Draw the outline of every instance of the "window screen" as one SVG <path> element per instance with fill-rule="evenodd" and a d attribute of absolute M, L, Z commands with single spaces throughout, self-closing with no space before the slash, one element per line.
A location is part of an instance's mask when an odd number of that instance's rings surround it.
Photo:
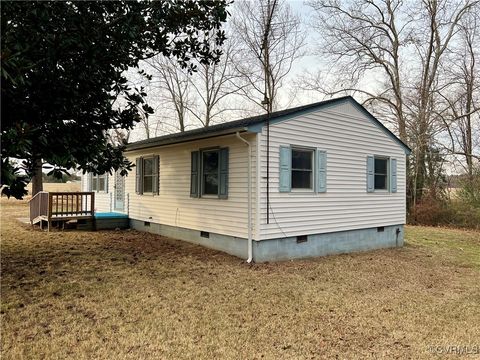
<path fill-rule="evenodd" d="M 219 173 L 219 154 L 218 149 L 214 151 L 206 151 L 202 152 L 202 172 L 203 176 L 202 187 L 202 193 L 206 195 L 218 195 Z"/>
<path fill-rule="evenodd" d="M 153 169 L 153 163 L 154 159 L 152 158 L 146 158 L 144 159 L 143 170 L 143 192 L 146 193 L 152 193 L 153 191 L 153 176 L 154 178 Z"/>
<path fill-rule="evenodd" d="M 291 180 L 292 188 L 303 189 L 312 189 L 313 181 L 313 150 L 292 149 L 292 176 Z"/>
<path fill-rule="evenodd" d="M 374 163 L 375 168 L 374 171 L 374 182 L 375 190 L 388 190 L 388 159 L 384 158 L 375 158 Z"/>

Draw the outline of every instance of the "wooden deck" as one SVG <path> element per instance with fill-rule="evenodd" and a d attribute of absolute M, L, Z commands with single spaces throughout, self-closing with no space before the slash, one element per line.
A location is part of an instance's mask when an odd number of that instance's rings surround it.
<path fill-rule="evenodd" d="M 29 201 L 30 209 L 30 221 L 32 225 L 39 223 L 42 228 L 43 222 L 47 222 L 48 231 L 54 222 L 62 222 L 64 225 L 65 221 L 84 219 L 89 219 L 94 217 L 95 201 L 95 192 L 39 192 Z"/>

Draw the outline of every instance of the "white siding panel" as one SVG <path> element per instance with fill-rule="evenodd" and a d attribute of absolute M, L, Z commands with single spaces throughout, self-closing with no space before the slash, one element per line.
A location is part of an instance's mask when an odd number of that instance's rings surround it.
<path fill-rule="evenodd" d="M 81 181 L 80 190 L 81 192 L 85 192 L 88 191 L 87 184 L 87 174 L 82 174 L 81 177 Z"/>
<path fill-rule="evenodd" d="M 261 239 L 350 230 L 362 228 L 392 225 L 405 223 L 406 210 L 405 197 L 405 153 L 403 148 L 362 113 L 349 103 L 339 105 L 303 115 L 270 126 L 270 223 L 266 225 L 266 128 L 263 129 L 261 140 L 261 165 L 260 234 Z M 327 192 L 319 194 L 311 192 L 302 192 L 280 193 L 278 188 L 279 166 L 279 149 L 281 145 L 293 145 L 317 148 L 327 151 Z M 398 186 L 398 193 L 380 192 L 366 193 L 366 156 L 372 154 L 397 158 Z"/>
<path fill-rule="evenodd" d="M 95 195 L 95 211 L 98 212 L 108 212 L 112 211 L 112 205 L 114 185 L 114 176 L 108 175 L 108 192 L 96 192 Z"/>
<path fill-rule="evenodd" d="M 112 196 L 111 192 L 115 189 L 113 189 L 114 184 L 113 181 L 114 177 L 109 175 L 108 182 L 108 193 L 103 193 L 95 192 L 95 212 L 111 212 L 111 204 Z M 81 191 L 86 192 L 91 190 L 88 187 L 88 174 L 82 174 Z"/>
<path fill-rule="evenodd" d="M 127 157 L 134 164 L 137 157 L 155 154 L 160 156 L 160 195 L 136 195 L 135 190 L 135 169 L 126 177 L 125 190 L 129 197 L 129 218 L 191 229 L 247 238 L 247 187 L 248 151 L 247 146 L 233 135 L 227 136 L 144 150 L 125 153 Z M 228 199 L 218 199 L 217 197 L 191 198 L 190 193 L 191 152 L 197 150 L 210 147 L 229 147 L 229 168 Z M 256 186 L 255 170 L 256 166 L 256 146 L 255 135 L 241 135 L 251 143 L 252 149 L 252 155 L 253 223 L 255 218 Z"/>
<path fill-rule="evenodd" d="M 98 212 L 109 212 L 112 210 L 111 205 L 111 194 L 110 192 L 106 193 L 102 193 L 96 192 L 95 195 L 95 211 Z M 110 188 L 110 184 L 109 182 L 109 186 Z"/>

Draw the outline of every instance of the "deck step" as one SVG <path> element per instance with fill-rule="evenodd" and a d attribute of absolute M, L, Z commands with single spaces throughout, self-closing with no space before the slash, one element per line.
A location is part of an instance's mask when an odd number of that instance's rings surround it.
<path fill-rule="evenodd" d="M 42 221 L 46 221 L 48 219 L 44 216 L 38 216 L 32 220 L 32 224 L 36 224 Z"/>

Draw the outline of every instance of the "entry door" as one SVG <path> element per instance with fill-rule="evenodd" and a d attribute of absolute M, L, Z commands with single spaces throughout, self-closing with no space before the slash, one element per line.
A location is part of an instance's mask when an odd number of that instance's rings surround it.
<path fill-rule="evenodd" d="M 125 177 L 120 175 L 120 171 L 115 172 L 115 184 L 114 209 L 117 211 L 124 211 L 125 186 Z"/>

